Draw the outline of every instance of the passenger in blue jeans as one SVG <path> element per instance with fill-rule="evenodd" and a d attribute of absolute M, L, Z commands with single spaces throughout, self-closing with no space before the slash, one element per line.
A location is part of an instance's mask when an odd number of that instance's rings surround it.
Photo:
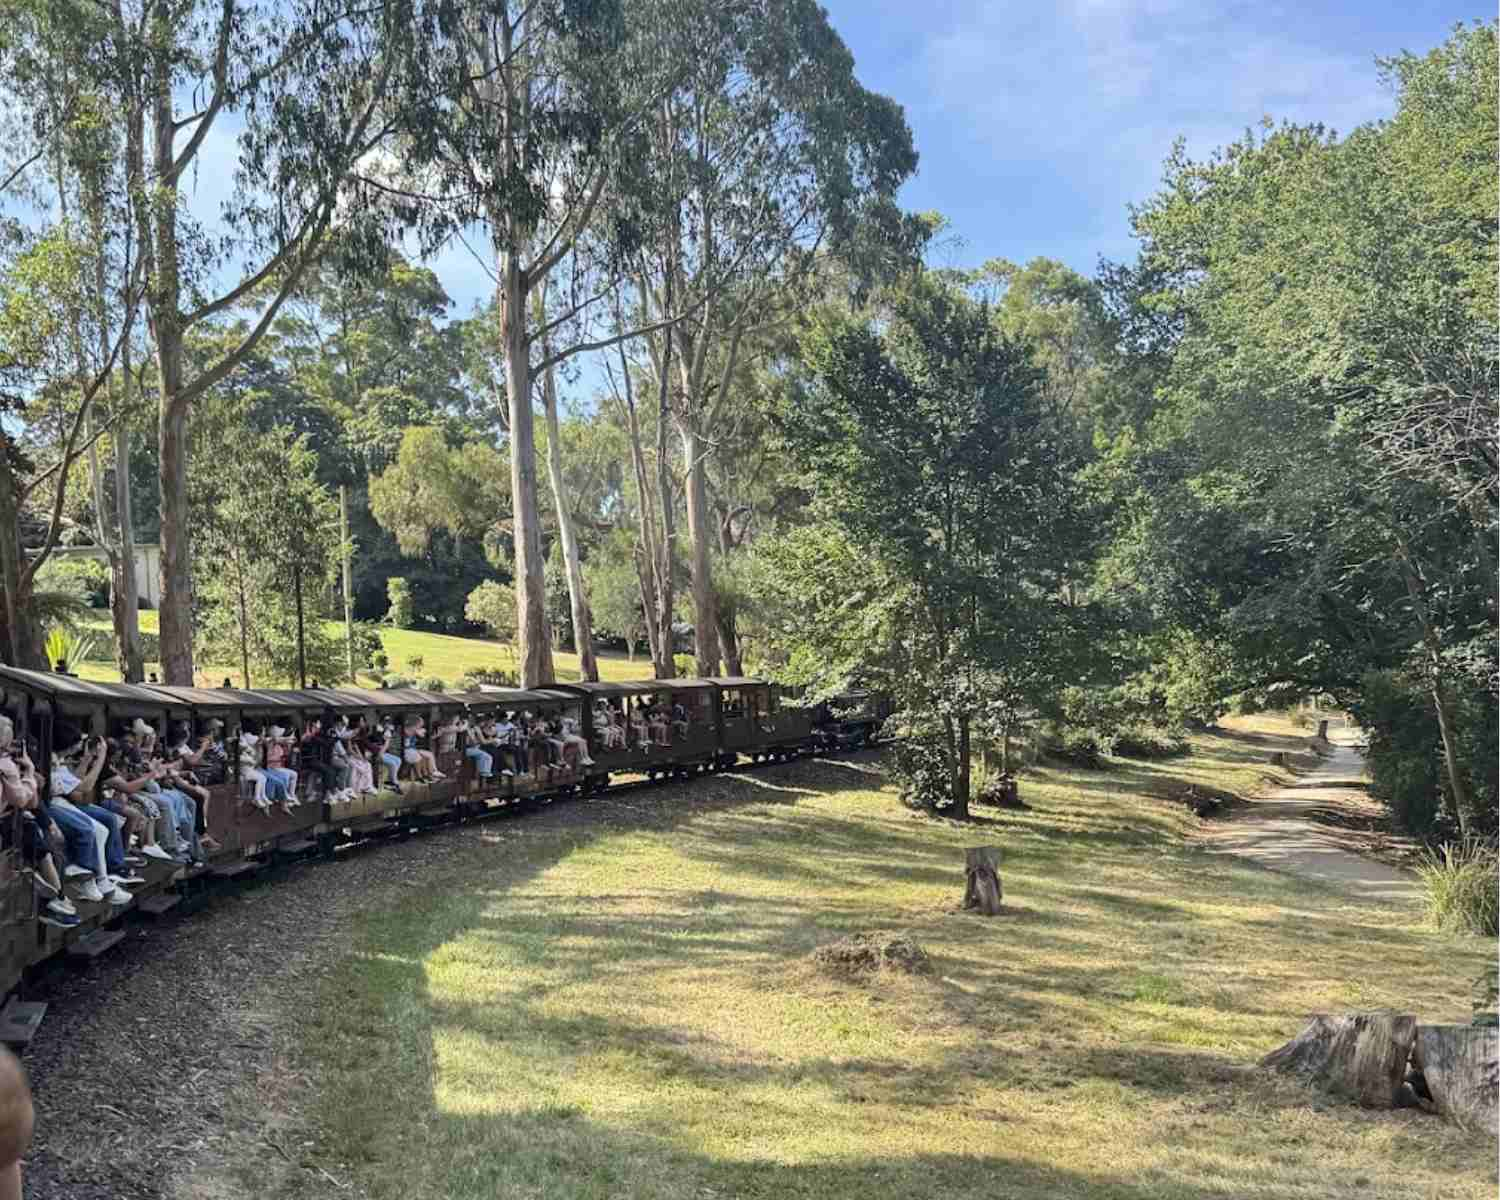
<path fill-rule="evenodd" d="M 119 906 L 129 905 L 133 897 L 121 885 L 128 881 L 141 881 L 141 877 L 125 875 L 125 853 L 121 835 L 124 819 L 106 809 L 87 802 L 104 764 L 107 752 L 103 739 L 97 739 L 79 756 L 81 745 L 59 756 L 50 774 L 47 806 L 51 816 L 64 831 L 66 841 L 69 825 L 81 833 L 79 817 L 85 822 L 94 847 L 91 864 L 95 875 L 79 885 L 81 898 L 93 902 L 106 901 Z M 74 860 L 81 866 L 87 863 L 81 855 Z M 82 775 L 75 773 L 70 764 L 77 766 Z M 77 874 L 71 868 L 64 874 Z"/>

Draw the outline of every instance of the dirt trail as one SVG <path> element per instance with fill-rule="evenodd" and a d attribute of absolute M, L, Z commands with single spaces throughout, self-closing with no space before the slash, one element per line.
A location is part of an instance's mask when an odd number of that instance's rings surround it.
<path fill-rule="evenodd" d="M 1276 869 L 1333 886 L 1364 899 L 1397 904 L 1415 904 L 1418 886 L 1413 875 L 1342 849 L 1308 814 L 1312 810 L 1363 792 L 1364 766 L 1359 750 L 1354 745 L 1334 743 L 1331 756 L 1299 781 L 1255 799 L 1230 822 L 1205 834 L 1205 844 L 1210 853 L 1237 855 Z"/>

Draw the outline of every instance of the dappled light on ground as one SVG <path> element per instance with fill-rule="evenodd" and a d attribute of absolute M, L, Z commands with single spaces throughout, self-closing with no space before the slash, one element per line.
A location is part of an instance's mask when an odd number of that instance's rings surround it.
<path fill-rule="evenodd" d="M 455 857 L 451 875 L 394 910 L 369 914 L 361 950 L 329 982 L 313 1024 L 329 1123 L 328 1146 L 379 1197 L 599 1197 L 820 1196 L 1339 1197 L 1493 1194 L 1491 1158 L 1476 1141 L 1420 1114 L 1363 1113 L 1246 1069 L 1314 1011 L 1391 1005 L 1462 1020 L 1485 947 L 1426 934 L 1404 913 L 1199 852 L 1179 837 L 1194 819 L 1151 794 L 1200 779 L 1244 787 L 1260 772 L 1264 751 L 1225 733 L 1199 738 L 1195 758 L 1094 773 L 1048 769 L 1022 779 L 1030 811 L 988 814 L 976 828 L 916 817 L 845 765 L 813 762 L 631 796 L 630 805 L 594 806 L 588 823 L 555 812 L 503 827 L 498 844 Z M 839 936 L 899 928 L 930 955 L 933 972 L 838 978 L 817 969 L 808 955 Z M 1006 911 L 991 920 L 960 913 L 962 846 L 982 841 L 1002 846 Z"/>

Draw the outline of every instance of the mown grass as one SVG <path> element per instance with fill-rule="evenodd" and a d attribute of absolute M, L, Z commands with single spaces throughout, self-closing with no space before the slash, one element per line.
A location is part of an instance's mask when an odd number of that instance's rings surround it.
<path fill-rule="evenodd" d="M 1386 908 L 1199 852 L 1180 839 L 1192 820 L 1182 807 L 1148 797 L 1200 782 L 1233 791 L 1261 777 L 1269 733 L 1196 736 L 1191 758 L 1096 773 L 1045 769 L 1022 778 L 1027 810 L 960 825 L 906 814 L 870 759 L 802 763 L 556 809 L 460 839 L 426 886 L 364 915 L 348 953 L 303 1008 L 306 1055 L 319 1092 L 317 1160 L 383 1198 L 547 1197 L 551 1200 L 700 1200 L 711 1197 L 1067 1197 L 1148 1200 L 1177 1197 L 1492 1197 L 1495 1147 L 1422 1114 L 1359 1111 L 1250 1068 L 1258 1056 L 1296 1032 L 1309 1012 L 1395 1006 L 1434 1019 L 1467 1020 L 1470 983 L 1494 949 L 1479 940 L 1435 936 L 1417 926 L 1418 913 Z M 807 959 L 814 948 L 853 931 L 907 930 L 934 959 L 934 974 L 855 981 L 822 975 Z M 987 920 L 958 912 L 964 845 L 1000 844 L 1007 913 Z"/>
<path fill-rule="evenodd" d="M 515 672 L 516 665 L 513 651 L 503 643 L 488 639 L 458 637 L 413 630 L 382 628 L 380 636 L 389 659 L 388 674 L 397 674 L 419 682 L 434 677 L 442 679 L 451 690 L 470 669 L 483 668 Z M 639 654 L 633 662 L 623 655 L 605 654 L 599 656 L 600 678 L 609 682 L 651 677 L 650 657 Z M 121 678 L 112 663 L 95 659 L 72 666 L 82 678 L 111 683 Z M 198 673 L 202 684 L 216 685 L 227 676 L 238 686 L 242 675 L 236 667 L 219 664 L 200 664 Z M 581 678 L 577 654 L 556 651 L 554 658 L 559 681 L 571 681 Z M 88 622 L 88 628 L 100 638 L 100 654 L 113 654 L 113 632 L 107 615 Z M 149 609 L 140 613 L 142 632 L 157 633 L 157 613 Z M 380 680 L 375 672 L 362 672 L 360 685 L 373 686 Z M 343 637 L 342 622 L 328 622 L 329 632 L 336 637 Z M 419 668 L 408 667 L 409 660 L 419 657 L 423 660 Z M 159 670 L 159 664 L 150 663 L 147 670 Z"/>

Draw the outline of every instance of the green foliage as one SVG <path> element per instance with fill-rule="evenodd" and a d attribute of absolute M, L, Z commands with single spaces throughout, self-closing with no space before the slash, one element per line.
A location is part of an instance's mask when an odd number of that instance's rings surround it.
<path fill-rule="evenodd" d="M 406 629 L 413 628 L 415 621 L 411 593 L 408 581 L 402 577 L 391 577 L 387 583 L 388 605 L 386 623 L 396 628 Z"/>
<path fill-rule="evenodd" d="M 96 559 L 60 558 L 54 556 L 49 558 L 37 571 L 32 584 L 37 591 L 69 594 L 90 609 L 106 608 L 109 602 L 110 579 L 108 567 Z"/>
<path fill-rule="evenodd" d="M 194 540 L 196 591 L 197 655 L 200 661 L 233 664 L 247 677 L 247 684 L 298 681 L 299 627 L 296 594 L 299 586 L 303 597 L 300 636 L 308 679 L 343 679 L 347 667 L 344 647 L 323 623 L 318 605 L 336 573 L 338 558 L 338 513 L 336 499 L 316 480 L 316 457 L 304 439 L 282 429 L 257 436 L 238 436 L 235 453 L 194 477 L 200 525 Z"/>
<path fill-rule="evenodd" d="M 371 654 L 369 658 L 369 665 L 372 670 L 378 673 L 382 673 L 390 666 L 388 654 L 382 649 Z"/>
<path fill-rule="evenodd" d="M 362 621 L 355 621 L 352 628 L 354 648 L 354 658 L 356 670 L 368 668 L 379 670 L 388 664 L 388 659 L 384 652 L 380 626 L 376 622 Z"/>
<path fill-rule="evenodd" d="M 1459 843 L 1448 843 L 1433 851 L 1428 851 L 1417 869 L 1428 918 L 1435 927 L 1441 930 L 1493 938 L 1500 932 L 1500 896 L 1497 892 L 1497 881 L 1500 877 L 1500 863 L 1492 844 L 1471 840 Z"/>
<path fill-rule="evenodd" d="M 382 686 L 388 689 L 394 689 L 409 688 L 415 686 L 413 680 L 405 676 L 397 674 L 383 675 L 382 682 Z"/>
<path fill-rule="evenodd" d="M 478 690 L 482 685 L 512 687 L 517 685 L 516 672 L 484 667 L 470 667 L 465 670 L 460 681 L 461 690 L 469 691 Z"/>
<path fill-rule="evenodd" d="M 405 660 L 405 665 L 408 671 L 414 675 L 419 674 L 425 664 L 424 656 L 418 655 L 410 656 Z"/>
<path fill-rule="evenodd" d="M 893 296 L 880 324 L 833 315 L 811 325 L 801 344 L 810 377 L 781 413 L 782 430 L 823 524 L 794 531 L 762 556 L 768 604 L 783 610 L 789 676 L 826 695 L 855 674 L 895 695 L 913 747 L 898 763 L 909 800 L 963 814 L 967 803 L 970 742 L 978 724 L 1003 733 L 1029 705 L 1044 703 L 1060 686 L 1066 651 L 1087 611 L 1064 604 L 1058 590 L 1072 556 L 1085 546 L 1063 436 L 1042 405 L 1039 374 L 1022 347 L 997 328 L 988 309 L 957 288 L 928 277 Z M 947 782 L 935 792 L 931 753 L 943 746 Z"/>
<path fill-rule="evenodd" d="M 422 690 L 437 693 L 441 693 L 445 691 L 446 683 L 439 677 L 428 677 L 417 685 Z"/>
<path fill-rule="evenodd" d="M 673 654 L 674 670 L 678 678 L 692 678 L 696 673 L 696 660 L 691 654 Z"/>
<path fill-rule="evenodd" d="M 67 663 L 69 670 L 76 670 L 76 664 L 90 659 L 101 649 L 98 640 L 88 632 L 70 630 L 64 627 L 55 627 L 49 631 L 44 643 L 44 649 L 49 664 L 55 668 L 61 663 Z"/>
<path fill-rule="evenodd" d="M 516 599 L 513 589 L 508 585 L 492 580 L 486 580 L 469 593 L 465 606 L 465 616 L 467 620 L 486 629 L 493 638 L 507 644 L 513 643 L 516 637 L 517 621 Z"/>

